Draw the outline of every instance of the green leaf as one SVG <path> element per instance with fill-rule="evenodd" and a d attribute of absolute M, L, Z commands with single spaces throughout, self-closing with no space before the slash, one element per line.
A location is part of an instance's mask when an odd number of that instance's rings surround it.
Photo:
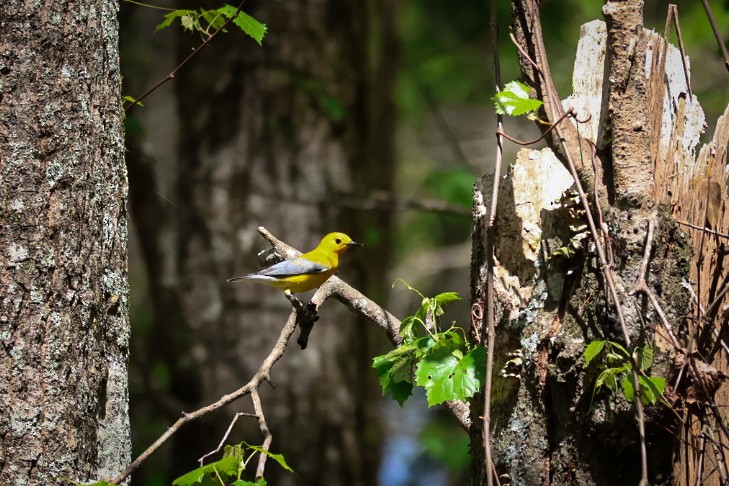
<path fill-rule="evenodd" d="M 486 349 L 480 346 L 476 347 L 461 359 L 456 357 L 448 346 L 439 346 L 419 363 L 416 374 L 417 384 L 425 388 L 429 406 L 440 404 L 447 400 L 462 400 L 472 397 L 481 386 L 486 358 Z"/>
<path fill-rule="evenodd" d="M 406 382 L 412 384 L 414 383 L 413 370 L 413 361 L 412 356 L 405 355 L 399 358 L 393 365 L 391 369 L 390 374 L 393 382 Z"/>
<path fill-rule="evenodd" d="M 422 359 L 423 356 L 427 355 L 430 351 L 438 343 L 430 335 L 422 337 L 416 340 L 412 344 L 416 351 L 415 354 L 416 359 Z"/>
<path fill-rule="evenodd" d="M 589 366 L 590 362 L 602 351 L 606 343 L 606 340 L 597 340 L 590 342 L 583 352 L 583 356 L 586 366 Z"/>
<path fill-rule="evenodd" d="M 209 484 L 220 484 L 218 477 L 237 477 L 242 466 L 239 460 L 234 457 L 225 457 L 220 460 L 195 469 L 179 477 L 172 482 L 173 486 L 189 486 L 197 484 L 201 484 L 206 486 Z"/>
<path fill-rule="evenodd" d="M 235 481 L 236 482 L 231 483 L 231 486 L 266 486 L 267 484 L 265 478 L 260 478 L 254 483 L 249 481 L 241 480 L 240 479 Z"/>
<path fill-rule="evenodd" d="M 411 345 L 405 345 L 397 348 L 386 355 L 378 356 L 373 359 L 373 367 L 376 371 L 383 391 L 383 395 L 389 395 L 394 399 L 402 406 L 407 399 L 412 393 L 413 384 L 403 380 L 397 380 L 393 378 L 393 367 L 400 360 L 400 356 L 407 352 L 412 352 L 415 348 Z M 408 348 L 404 351 L 400 348 Z M 407 358 L 412 360 L 412 357 Z"/>
<path fill-rule="evenodd" d="M 617 385 L 616 380 L 617 368 L 607 368 L 601 372 L 597 379 L 594 387 L 596 392 L 600 387 L 605 386 L 614 391 Z"/>
<path fill-rule="evenodd" d="M 129 95 L 126 95 L 122 97 L 122 99 L 131 103 L 139 106 L 144 107 L 144 104 L 140 102 L 139 102 L 133 97 Z"/>
<path fill-rule="evenodd" d="M 518 116 L 537 110 L 543 103 L 539 100 L 529 98 L 529 87 L 517 81 L 512 81 L 505 86 L 503 90 L 499 92 L 492 98 L 495 104 L 496 112 L 503 115 Z"/>
<path fill-rule="evenodd" d="M 233 23 L 240 28 L 243 32 L 251 37 L 260 45 L 262 45 L 262 41 L 267 31 L 267 27 L 265 24 L 261 23 L 249 15 L 233 6 L 228 4 L 225 5 L 217 10 L 217 11 L 228 18 L 235 17 Z"/>
<path fill-rule="evenodd" d="M 270 458 L 273 459 L 286 470 L 293 473 L 295 472 L 286 462 L 283 454 L 279 453 L 273 453 L 264 449 L 259 446 L 249 444 L 244 442 L 247 447 L 260 453 L 265 454 Z"/>
<path fill-rule="evenodd" d="M 226 20 L 222 13 L 217 10 L 207 10 L 200 8 L 200 15 L 208 24 L 212 29 L 217 30 L 223 27 Z"/>
<path fill-rule="evenodd" d="M 641 395 L 643 403 L 647 405 L 655 404 L 662 395 L 666 385 L 665 377 L 647 377 L 640 375 L 639 380 L 641 387 Z"/>
<path fill-rule="evenodd" d="M 401 321 L 400 330 L 400 335 L 404 338 L 405 342 L 412 341 L 415 337 L 415 331 L 414 327 L 417 322 L 415 316 L 408 316 Z"/>
<path fill-rule="evenodd" d="M 632 374 L 626 374 L 623 378 L 621 383 L 623 392 L 626 399 L 632 402 L 635 397 L 634 388 L 632 380 Z"/>
<path fill-rule="evenodd" d="M 457 292 L 444 292 L 446 293 L 441 293 L 435 296 L 434 299 L 437 305 L 441 307 L 446 304 L 455 301 L 461 300 L 461 298 Z"/>
<path fill-rule="evenodd" d="M 191 18 L 191 16 L 195 16 L 198 14 L 193 10 L 188 10 L 182 9 L 180 10 L 175 10 L 165 15 L 163 21 L 155 27 L 155 32 L 156 32 L 171 25 L 175 19 L 180 18 L 184 28 L 184 22 L 183 17 Z"/>
<path fill-rule="evenodd" d="M 617 348 L 623 355 L 626 359 L 630 357 L 630 354 L 625 347 L 618 343 L 613 341 L 608 341 L 608 345 L 609 344 L 611 348 Z"/>
<path fill-rule="evenodd" d="M 649 346 L 644 347 L 636 347 L 635 350 L 637 358 L 637 363 L 641 371 L 646 371 L 652 365 L 654 353 L 652 348 Z"/>

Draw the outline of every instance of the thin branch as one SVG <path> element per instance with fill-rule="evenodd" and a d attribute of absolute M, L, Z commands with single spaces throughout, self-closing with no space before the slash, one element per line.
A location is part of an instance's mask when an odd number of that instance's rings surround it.
<path fill-rule="evenodd" d="M 256 415 L 244 412 L 237 412 L 233 418 L 221 440 L 216 448 L 202 456 L 198 459 L 199 465 L 202 467 L 205 459 L 212 455 L 217 453 L 222 449 L 230 434 L 234 425 L 237 421 L 240 416 L 258 417 Z"/>
<path fill-rule="evenodd" d="M 280 359 L 284 352 L 288 342 L 296 327 L 296 315 L 292 311 L 274 346 L 250 381 L 238 389 L 222 397 L 215 402 L 189 413 L 185 413 L 120 474 L 110 482 L 114 484 L 121 484 L 154 452 L 183 426 L 209 413 L 219 409 L 235 401 L 257 389 L 264 380 L 266 380 L 273 365 Z"/>
<path fill-rule="evenodd" d="M 561 123 L 564 119 L 570 116 L 575 117 L 575 113 L 571 109 L 566 112 L 562 114 L 560 118 L 554 123 L 545 131 L 544 131 L 540 137 L 534 140 L 530 141 L 522 141 L 510 136 L 501 130 L 497 132 L 497 135 L 501 136 L 518 145 L 525 146 L 532 145 L 537 143 L 541 141 L 555 128 L 557 124 Z"/>
<path fill-rule="evenodd" d="M 463 150 L 459 141 L 448 122 L 443 115 L 432 94 L 431 90 L 425 87 L 423 91 L 425 99 L 438 127 L 442 134 L 447 144 L 451 149 L 459 163 L 464 167 L 475 173 L 479 173 L 480 169 L 471 163 Z"/>
<path fill-rule="evenodd" d="M 503 155 L 503 115 L 496 113 L 496 140 L 494 173 L 489 215 L 486 226 L 485 243 L 485 255 L 487 268 L 485 306 L 486 304 L 486 326 L 482 326 L 482 331 L 486 336 L 481 335 L 481 342 L 487 342 L 487 356 L 484 399 L 482 438 L 485 455 L 485 468 L 488 486 L 493 486 L 493 478 L 497 475 L 493 465 L 490 437 L 491 409 L 491 400 L 493 376 L 493 363 L 495 344 L 495 321 L 494 308 L 495 304 L 494 289 L 494 242 L 496 230 L 496 216 Z M 491 0 L 490 7 L 490 31 L 494 70 L 494 83 L 496 92 L 501 91 L 501 77 L 499 53 L 497 12 L 498 0 Z"/>
<path fill-rule="evenodd" d="M 725 66 L 729 73 L 729 54 L 726 47 L 719 30 L 712 10 L 708 0 L 702 0 L 702 4 L 704 8 L 716 40 L 719 47 L 722 53 L 723 58 Z"/>
<path fill-rule="evenodd" d="M 648 297 L 669 337 L 672 345 L 679 350 L 683 349 L 673 332 L 672 327 L 654 291 L 647 285 L 646 280 L 651 253 L 655 227 L 655 222 L 652 217 L 648 223 L 648 227 L 643 258 L 641 262 L 638 278 L 631 293 L 635 293 L 642 292 Z"/>
<path fill-rule="evenodd" d="M 253 389 L 251 392 L 251 398 L 254 406 L 254 410 L 257 416 L 260 429 L 264 436 L 264 440 L 261 449 L 267 453 L 260 453 L 255 478 L 257 481 L 264 476 L 265 465 L 270 447 L 273 437 L 268 428 L 265 418 L 258 389 Z"/>
<path fill-rule="evenodd" d="M 272 438 L 266 424 L 257 390 L 264 381 L 268 381 L 272 367 L 282 356 L 297 325 L 297 310 L 292 310 L 274 346 L 250 381 L 238 389 L 222 397 L 215 402 L 189 413 L 185 413 L 119 475 L 110 482 L 114 484 L 121 484 L 153 453 L 183 426 L 209 413 L 219 409 L 246 395 L 251 395 L 261 431 L 265 434 L 263 448 L 268 451 Z M 399 335 L 400 321 L 387 311 L 335 276 L 318 289 L 312 298 L 312 302 L 317 308 L 330 297 L 334 297 L 352 310 L 362 315 L 384 330 L 394 345 L 398 345 L 402 339 Z M 292 258 L 298 256 L 300 252 L 280 240 L 262 226 L 257 230 L 271 245 L 277 254 Z M 455 401 L 445 403 L 447 407 L 466 430 L 470 427 L 469 408 L 467 403 Z M 263 472 L 266 454 L 262 454 L 258 465 L 257 476 Z"/>
<path fill-rule="evenodd" d="M 665 40 L 668 41 L 668 32 L 670 27 L 671 19 L 673 20 L 674 24 L 682 60 L 682 65 L 688 92 L 689 100 L 693 97 L 692 93 L 688 68 L 679 20 L 678 11 L 678 6 L 675 4 L 669 4 L 664 35 Z"/>
<path fill-rule="evenodd" d="M 164 84 L 173 79 L 179 70 L 183 67 L 196 55 L 203 49 L 209 45 L 216 36 L 222 31 L 238 16 L 245 1 L 246 0 L 241 0 L 236 9 L 235 13 L 218 29 L 210 35 L 182 61 L 166 76 L 159 81 L 147 91 L 124 108 L 125 112 L 130 110 L 133 107 L 138 104 Z"/>
<path fill-rule="evenodd" d="M 722 238 L 729 239 L 729 234 L 721 233 L 717 231 L 710 229 L 712 228 L 698 226 L 691 223 L 682 221 L 680 220 L 676 220 L 677 223 L 698 230 L 702 231 L 705 233 L 711 234 Z"/>

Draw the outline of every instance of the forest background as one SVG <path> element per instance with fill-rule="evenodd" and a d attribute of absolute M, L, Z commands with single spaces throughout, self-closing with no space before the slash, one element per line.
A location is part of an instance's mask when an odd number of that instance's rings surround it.
<path fill-rule="evenodd" d="M 227 284 L 224 279 L 257 269 L 256 253 L 267 246 L 254 229 L 260 224 L 301 251 L 313 247 L 323 234 L 337 228 L 366 245 L 346 256 L 340 276 L 400 318 L 418 308 L 420 299 L 395 281 L 401 277 L 428 296 L 451 290 L 469 296 L 471 232 L 471 186 L 476 179 L 492 170 L 494 153 L 493 72 L 490 49 L 487 2 L 403 1 L 246 2 L 243 9 L 269 27 L 261 47 L 233 28 L 201 52 L 168 83 L 127 114 L 126 127 L 130 189 L 130 293 L 132 333 L 130 372 L 130 402 L 135 458 L 184 411 L 194 410 L 247 381 L 269 350 L 290 309 L 280 292 L 246 283 Z M 449 415 L 428 409 L 423 396 L 412 397 L 403 408 L 381 394 L 370 360 L 390 347 L 382 333 L 352 316 L 341 305 L 327 304 L 305 351 L 292 344 L 261 393 L 276 452 L 282 452 L 297 474 L 291 475 L 272 464 L 266 469 L 270 484 L 464 484 L 468 465 L 467 436 Z M 154 32 L 166 12 L 123 1 L 120 12 L 123 94 L 137 96 L 166 75 L 202 39 L 178 26 Z M 711 124 L 729 102 L 729 82 L 700 2 L 677 2 L 687 54 L 702 73 L 691 81 Z M 133 485 L 163 485 L 196 465 L 197 458 L 217 446 L 235 411 L 252 411 L 239 404 L 186 427 L 133 475 Z M 559 94 L 570 94 L 575 48 L 582 23 L 601 17 L 601 1 L 544 1 L 541 6 L 545 40 Z M 505 3 L 500 14 L 503 80 L 519 78 L 516 50 L 506 37 L 511 15 Z M 645 27 L 661 31 L 665 23 L 667 2 L 645 2 Z M 232 441 L 260 441 L 257 422 L 240 420 L 231 435 Z M 714 13 L 726 39 L 729 35 L 729 2 L 716 2 Z M 508 133 L 523 139 L 536 138 L 532 123 L 509 122 Z M 467 323 L 468 304 L 452 304 L 446 319 Z M 517 148 L 507 145 L 506 161 L 512 160 Z M 196 7 L 161 1 L 165 8 Z"/>

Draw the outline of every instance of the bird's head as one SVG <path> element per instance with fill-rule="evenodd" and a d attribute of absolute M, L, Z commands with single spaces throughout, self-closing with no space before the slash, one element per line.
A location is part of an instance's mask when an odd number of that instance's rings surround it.
<path fill-rule="evenodd" d="M 323 237 L 318 247 L 327 251 L 331 251 L 340 255 L 344 253 L 348 249 L 353 246 L 362 246 L 362 244 L 354 241 L 346 234 L 339 232 L 332 232 Z"/>

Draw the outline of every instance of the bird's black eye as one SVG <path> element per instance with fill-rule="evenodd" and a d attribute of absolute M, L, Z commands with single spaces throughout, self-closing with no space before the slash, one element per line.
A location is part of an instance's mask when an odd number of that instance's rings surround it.
<path fill-rule="evenodd" d="M 335 239 L 336 244 L 341 244 L 342 240 L 340 238 L 336 238 L 338 239 Z"/>

